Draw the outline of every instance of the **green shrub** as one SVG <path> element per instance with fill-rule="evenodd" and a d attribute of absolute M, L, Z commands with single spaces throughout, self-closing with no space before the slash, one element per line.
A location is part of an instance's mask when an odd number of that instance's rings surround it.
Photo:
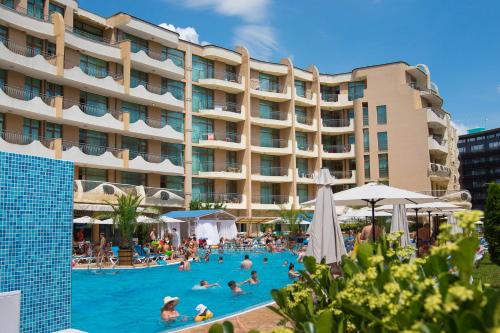
<path fill-rule="evenodd" d="M 490 255 L 491 261 L 500 266 L 500 183 L 490 183 L 488 187 L 488 192 L 485 207 L 484 230 L 484 235 L 488 243 L 488 251 Z"/>

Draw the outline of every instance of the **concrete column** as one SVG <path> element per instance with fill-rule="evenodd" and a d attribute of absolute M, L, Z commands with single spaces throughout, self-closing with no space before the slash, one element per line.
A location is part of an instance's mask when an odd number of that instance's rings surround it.
<path fill-rule="evenodd" d="M 315 162 L 314 170 L 319 171 L 322 166 L 322 149 L 321 130 L 320 132 L 321 124 L 321 102 L 320 77 L 319 71 L 316 66 L 312 65 L 308 68 L 313 74 L 313 82 L 311 86 L 311 90 L 313 94 L 316 93 L 316 104 L 313 117 L 316 119 L 316 126 L 317 126 L 315 134 L 315 142 L 318 146 L 318 156 Z"/>
<path fill-rule="evenodd" d="M 124 41 L 120 42 L 119 46 L 120 46 L 122 65 L 123 67 L 123 78 L 124 92 L 125 94 L 129 94 L 130 88 L 130 83 L 131 61 L 131 43 L 128 39 Z"/>
<path fill-rule="evenodd" d="M 184 162 L 185 172 L 185 181 L 184 185 L 185 199 L 185 208 L 189 207 L 190 202 L 192 198 L 192 52 L 191 47 L 189 44 L 186 49 L 185 60 L 185 94 L 185 123 L 184 127 L 185 141 Z"/>
<path fill-rule="evenodd" d="M 62 118 L 63 114 L 63 97 L 61 96 L 56 96 L 54 100 L 54 105 L 57 119 L 58 118 Z"/>
<path fill-rule="evenodd" d="M 64 70 L 65 48 L 65 23 L 64 19 L 61 14 L 57 13 L 52 13 L 52 21 L 54 25 L 54 31 L 56 42 L 56 75 L 62 77 L 64 74 Z"/>

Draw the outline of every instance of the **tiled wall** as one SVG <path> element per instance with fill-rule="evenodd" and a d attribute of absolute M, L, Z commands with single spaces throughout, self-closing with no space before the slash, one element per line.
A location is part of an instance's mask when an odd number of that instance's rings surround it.
<path fill-rule="evenodd" d="M 6 291 L 21 290 L 21 332 L 52 332 L 70 327 L 71 303 L 71 241 L 73 210 L 73 162 L 42 158 L 31 156 L 0 152 L 0 292 Z"/>

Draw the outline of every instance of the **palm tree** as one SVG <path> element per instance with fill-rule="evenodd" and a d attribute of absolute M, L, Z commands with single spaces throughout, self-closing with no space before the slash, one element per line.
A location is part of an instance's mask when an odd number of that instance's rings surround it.
<path fill-rule="evenodd" d="M 280 218 L 283 223 L 288 225 L 290 233 L 291 238 L 294 238 L 296 235 L 300 230 L 300 226 L 301 218 L 303 214 L 303 211 L 298 209 L 287 209 L 283 207 L 281 207 L 279 212 Z"/>
<path fill-rule="evenodd" d="M 141 202 L 142 198 L 133 194 L 128 194 L 126 195 L 121 195 L 117 196 L 116 204 L 109 203 L 113 211 L 108 215 L 113 221 L 114 227 L 118 230 L 120 238 L 120 243 L 119 245 L 121 249 L 132 249 L 132 238 L 137 227 L 137 219 L 139 215 L 138 209 Z"/>

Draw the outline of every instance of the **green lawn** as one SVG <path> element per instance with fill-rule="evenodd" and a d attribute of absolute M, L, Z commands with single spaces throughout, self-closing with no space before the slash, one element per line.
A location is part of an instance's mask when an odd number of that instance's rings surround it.
<path fill-rule="evenodd" d="M 487 283 L 492 285 L 493 287 L 500 288 L 500 266 L 497 265 L 491 262 L 488 253 L 483 260 L 478 268 L 474 270 L 473 275 L 474 279 L 480 279 L 483 283 Z"/>

